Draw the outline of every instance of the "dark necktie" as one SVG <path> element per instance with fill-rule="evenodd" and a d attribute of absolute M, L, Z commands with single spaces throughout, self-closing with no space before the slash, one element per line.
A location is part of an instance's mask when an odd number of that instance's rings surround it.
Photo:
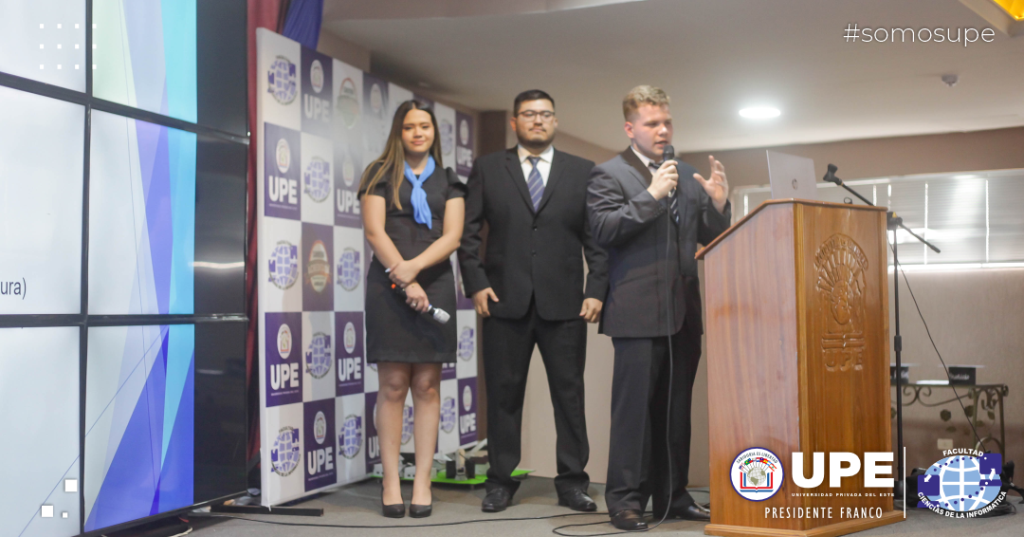
<path fill-rule="evenodd" d="M 669 194 L 672 219 L 678 225 L 680 221 L 680 217 L 678 209 L 678 201 L 675 188 Z M 652 161 L 649 165 L 653 175 L 661 167 Z"/>
<path fill-rule="evenodd" d="M 532 165 L 532 169 L 530 173 L 527 181 L 533 207 L 535 212 L 538 210 L 544 191 L 544 184 L 540 173 L 537 167 L 540 157 L 530 156 L 528 159 Z"/>

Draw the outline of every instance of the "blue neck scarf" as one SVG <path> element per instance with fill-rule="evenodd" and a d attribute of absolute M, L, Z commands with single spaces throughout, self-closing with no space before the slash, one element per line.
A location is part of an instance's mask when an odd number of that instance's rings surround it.
<path fill-rule="evenodd" d="M 432 156 L 428 156 L 427 163 L 421 175 L 417 178 L 407 161 L 405 164 L 404 172 L 405 178 L 409 180 L 413 188 L 411 196 L 411 201 L 414 211 L 414 219 L 417 223 L 426 225 L 428 229 L 432 229 L 432 216 L 430 208 L 427 202 L 426 194 L 422 187 L 423 183 L 432 175 L 435 170 L 436 164 Z"/>

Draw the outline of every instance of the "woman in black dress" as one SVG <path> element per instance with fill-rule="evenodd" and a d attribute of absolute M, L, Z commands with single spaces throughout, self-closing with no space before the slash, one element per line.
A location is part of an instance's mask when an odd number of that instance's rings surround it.
<path fill-rule="evenodd" d="M 383 469 L 382 509 L 384 516 L 397 518 L 405 515 L 398 472 L 404 405 L 410 387 L 414 404 L 414 428 L 416 471 L 409 514 L 414 517 L 430 516 L 432 503 L 430 479 L 438 432 L 440 403 L 439 395 L 441 364 L 456 362 L 456 323 L 441 324 L 425 313 L 431 305 L 453 314 L 456 306 L 454 274 L 448 257 L 458 248 L 463 229 L 465 187 L 451 169 L 441 168 L 441 153 L 436 120 L 432 111 L 413 99 L 398 106 L 383 154 L 368 167 L 361 180 L 360 195 L 365 234 L 375 254 L 367 275 L 366 308 L 367 361 L 378 364 L 379 387 L 376 416 Z M 391 286 L 404 288 L 404 296 Z"/>

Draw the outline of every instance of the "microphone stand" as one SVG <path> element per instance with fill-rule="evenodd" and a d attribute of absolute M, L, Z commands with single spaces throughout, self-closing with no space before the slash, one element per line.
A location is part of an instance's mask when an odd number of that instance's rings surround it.
<path fill-rule="evenodd" d="M 893 348 L 895 353 L 896 375 L 897 460 L 898 476 L 895 482 L 894 497 L 902 497 L 905 490 L 905 482 L 906 474 L 904 466 L 903 453 L 902 364 L 901 356 L 902 350 L 902 339 L 900 331 L 900 318 L 898 274 L 899 269 L 895 231 L 900 228 L 937 253 L 941 253 L 940 249 L 917 234 L 903 224 L 903 219 L 891 211 L 887 211 L 887 230 L 894 232 L 892 247 L 894 266 L 894 288 L 895 334 L 893 340 Z M 824 181 L 833 183 L 845 189 L 869 206 L 875 206 L 874 204 L 848 186 L 839 178 L 834 175 L 838 168 L 834 165 L 829 163 L 827 174 L 823 177 Z"/>

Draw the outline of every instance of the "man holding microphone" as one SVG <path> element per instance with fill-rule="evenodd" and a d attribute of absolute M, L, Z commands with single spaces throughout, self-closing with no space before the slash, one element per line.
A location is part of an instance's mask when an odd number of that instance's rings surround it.
<path fill-rule="evenodd" d="M 622 530 L 647 530 L 642 514 L 649 498 L 653 500 L 654 519 L 668 518 L 710 521 L 710 511 L 696 504 L 686 489 L 689 468 L 690 420 L 692 389 L 701 353 L 702 318 L 695 255 L 698 243 L 708 244 L 729 226 L 731 215 L 724 165 L 710 156 L 711 176 L 706 180 L 690 165 L 675 161 L 671 145 L 673 130 L 667 94 L 659 88 L 638 85 L 623 100 L 626 133 L 632 145 L 611 160 L 595 167 L 588 184 L 588 217 L 595 240 L 609 252 L 609 288 L 602 312 L 601 332 L 612 337 L 615 353 L 613 376 L 611 434 L 606 500 L 613 525 Z"/>

